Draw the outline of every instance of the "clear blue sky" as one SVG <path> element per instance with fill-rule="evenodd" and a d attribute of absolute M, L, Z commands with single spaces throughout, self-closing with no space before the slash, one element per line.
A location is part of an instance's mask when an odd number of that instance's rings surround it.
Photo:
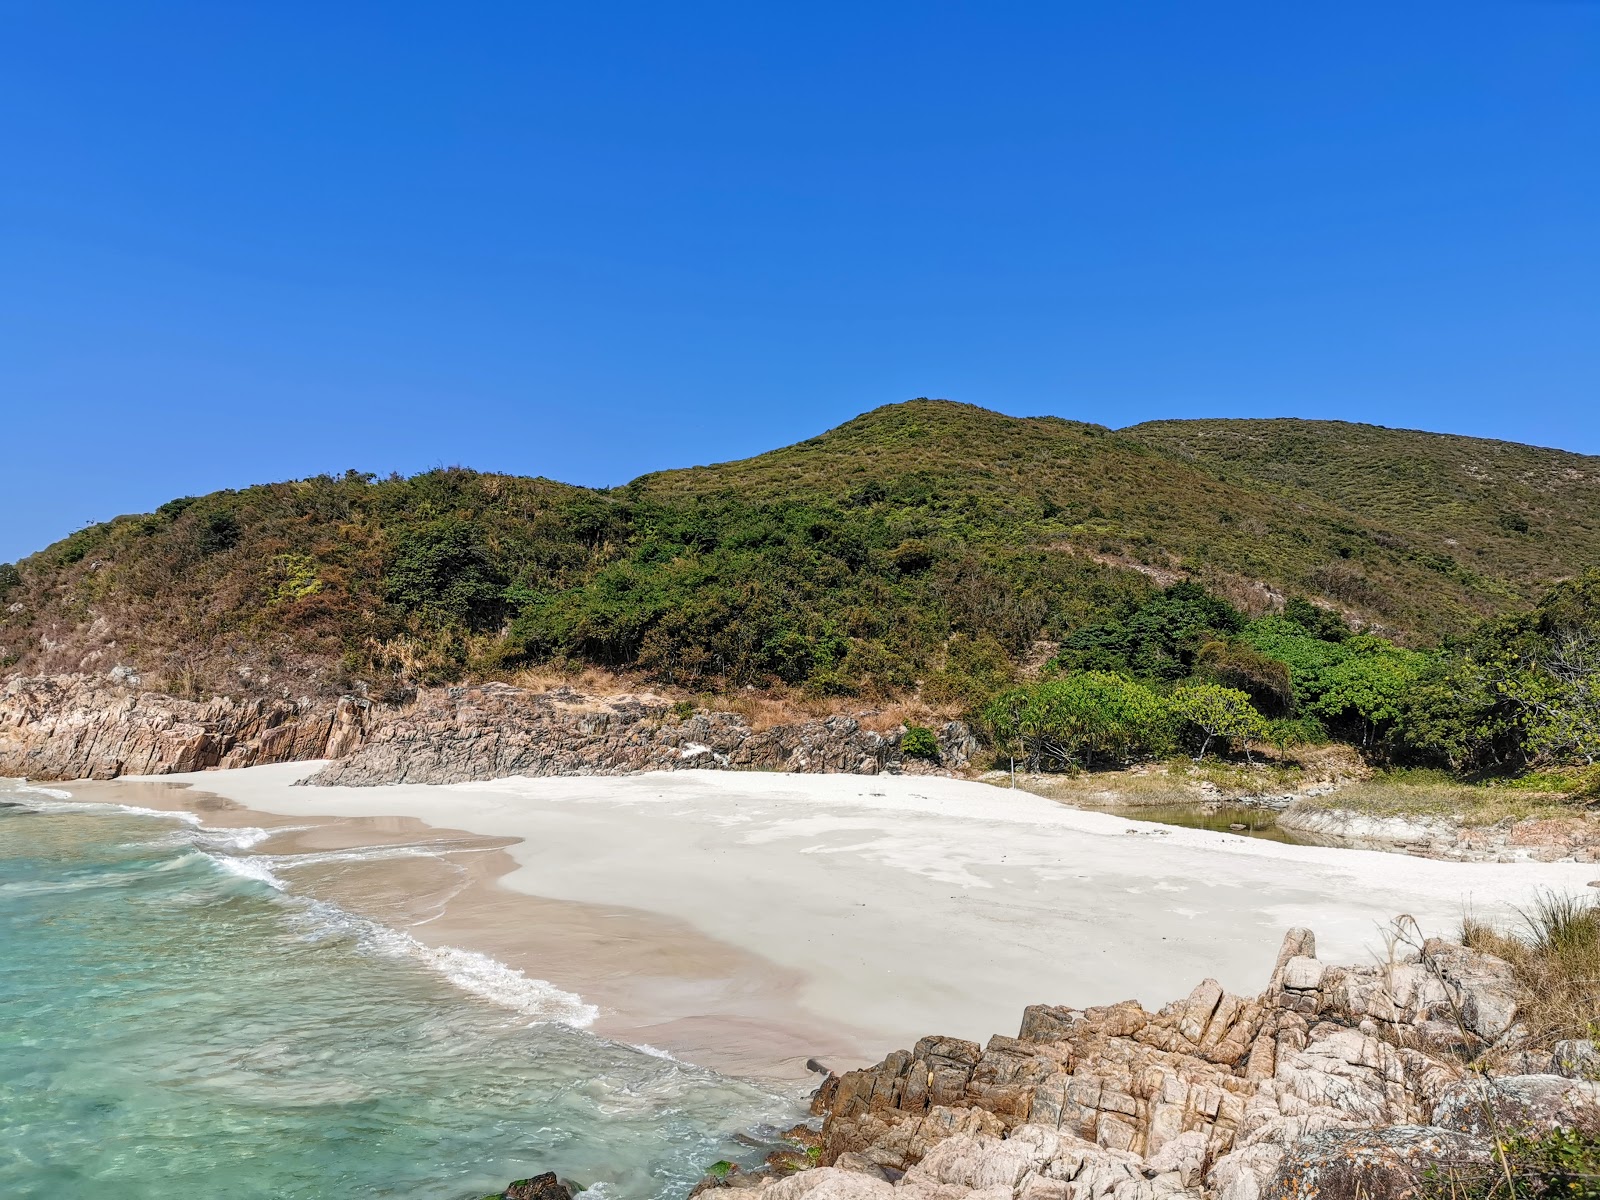
<path fill-rule="evenodd" d="M 922 394 L 1118 425 L 1173 415 L 1295 415 L 1354 419 L 1600 450 L 1600 5 L 1585 3 L 863 3 L 121 3 L 0 1 L 0 560 L 21 556 L 91 520 L 149 508 L 174 495 L 348 468 L 407 472 L 455 463 L 606 485 L 655 468 L 738 457 L 805 437 L 877 405 Z"/>

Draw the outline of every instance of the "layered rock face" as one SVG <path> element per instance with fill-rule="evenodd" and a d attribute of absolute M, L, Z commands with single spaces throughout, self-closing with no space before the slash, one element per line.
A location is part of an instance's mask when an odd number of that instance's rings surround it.
<path fill-rule="evenodd" d="M 425 690 L 409 708 L 379 721 L 356 751 L 327 765 L 307 782 L 324 785 L 434 784 L 489 780 L 516 775 L 589 775 L 689 768 L 861 773 L 934 771 L 965 766 L 977 743 L 964 725 L 952 721 L 937 731 L 940 762 L 910 757 L 901 752 L 901 730 L 882 734 L 865 729 L 854 718 L 838 717 L 753 731 L 737 714 L 717 712 L 678 716 L 670 702 L 650 695 L 597 698 L 565 688 L 536 692 L 500 684 Z"/>
<path fill-rule="evenodd" d="M 0 774 L 51 780 L 173 773 L 313 759 L 332 759 L 310 783 L 362 786 L 396 783 L 455 783 L 527 775 L 619 774 L 688 768 L 861 773 L 928 773 L 965 766 L 978 746 L 968 728 L 952 721 L 937 730 L 938 762 L 902 752 L 903 729 L 878 734 L 843 716 L 754 730 L 735 713 L 696 711 L 684 716 L 669 702 L 653 695 L 597 697 L 562 688 L 539 692 L 498 684 L 425 690 L 403 710 L 382 710 L 355 696 L 328 703 L 274 699 L 191 701 L 123 686 L 111 680 L 81 675 L 11 679 L 0 687 Z"/>
<path fill-rule="evenodd" d="M 1501 1128 L 1542 1129 L 1575 1122 L 1600 1131 L 1600 1084 L 1567 1077 L 1590 1051 L 1570 1044 L 1538 1055 L 1524 1048 L 1514 984 L 1508 964 L 1452 943 L 1432 940 L 1406 960 L 1367 967 L 1336 967 L 1319 961 L 1311 932 L 1297 929 L 1286 940 L 1267 990 L 1256 999 L 1231 995 L 1208 979 L 1186 998 L 1151 1015 L 1135 1002 L 1084 1010 L 1038 1005 L 1027 1010 L 1017 1037 L 994 1037 L 987 1045 L 930 1037 L 868 1069 L 828 1078 L 813 1108 L 824 1118 L 820 1167 L 781 1178 L 745 1178 L 769 1200 L 1082 1200 L 1212 1196 L 1220 1200 L 1289 1200 L 1301 1197 L 1403 1197 L 1414 1194 L 1425 1170 L 1482 1168 L 1493 1151 L 1484 1126 L 1491 1112 Z M 1469 1060 L 1496 1063 L 1507 1076 L 1489 1081 L 1463 1070 Z"/>
<path fill-rule="evenodd" d="M 183 700 L 159 693 L 143 692 L 82 675 L 11 679 L 0 690 L 0 775 L 23 776 L 41 780 L 108 779 L 125 774 L 163 774 L 337 756 L 353 749 L 363 737 L 371 714 L 366 701 L 350 698 L 320 706 L 287 700 Z"/>

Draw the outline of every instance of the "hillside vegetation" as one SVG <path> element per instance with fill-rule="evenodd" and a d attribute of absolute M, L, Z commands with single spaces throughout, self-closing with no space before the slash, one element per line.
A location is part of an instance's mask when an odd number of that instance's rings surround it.
<path fill-rule="evenodd" d="M 739 462 L 652 474 L 604 491 L 457 469 L 384 479 L 352 473 L 173 500 L 153 513 L 95 524 L 0 572 L 0 667 L 11 672 L 123 669 L 176 693 L 334 692 L 360 688 L 394 699 L 420 684 L 508 675 L 533 666 L 596 666 L 702 692 L 787 688 L 819 695 L 922 696 L 929 702 L 974 710 L 1041 665 L 1147 678 L 1167 687 L 1204 666 L 1208 678 L 1240 680 L 1273 652 L 1271 628 L 1249 625 L 1296 596 L 1383 641 L 1391 660 L 1477 628 L 1484 618 L 1525 610 L 1552 580 L 1597 563 L 1597 459 L 1467 439 L 1310 422 L 1168 422 L 1121 431 L 1054 418 L 1013 418 L 942 400 L 882 407 L 806 442 Z M 1178 582 L 1190 581 L 1227 610 L 1205 665 L 1197 642 L 1178 649 L 1183 671 L 1147 671 L 1117 640 Z M 1289 683 L 1249 693 L 1273 720 L 1299 714 Z"/>

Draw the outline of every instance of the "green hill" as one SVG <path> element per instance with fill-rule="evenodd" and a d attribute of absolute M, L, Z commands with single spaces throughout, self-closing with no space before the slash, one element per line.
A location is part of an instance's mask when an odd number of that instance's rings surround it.
<path fill-rule="evenodd" d="M 1449 561 L 1458 572 L 1491 581 L 1531 602 L 1550 583 L 1600 559 L 1600 458 L 1500 441 L 1328 421 L 1272 420 L 1189 420 L 1146 423 L 1123 431 L 1224 479 L 1263 488 L 1294 502 L 1312 498 L 1332 503 L 1358 517 L 1406 533 L 1417 552 Z"/>
<path fill-rule="evenodd" d="M 1319 422 L 1167 421 L 1120 431 L 1054 418 L 1014 418 L 947 401 L 920 400 L 880 408 L 808 441 L 738 462 L 651 474 L 606 491 L 456 469 L 405 478 L 323 477 L 174 500 L 153 514 L 124 517 L 85 529 L 0 573 L 0 667 L 13 672 L 137 669 L 148 683 L 183 692 L 336 691 L 362 685 L 389 696 L 417 683 L 500 675 L 552 661 L 631 670 L 694 689 L 794 685 L 822 692 L 960 694 L 967 679 L 998 678 L 1083 626 L 1128 614 L 1159 585 L 1190 577 L 1249 612 L 1304 594 L 1407 643 L 1426 644 L 1490 614 L 1524 606 L 1550 580 L 1600 562 L 1600 460 L 1502 443 Z"/>

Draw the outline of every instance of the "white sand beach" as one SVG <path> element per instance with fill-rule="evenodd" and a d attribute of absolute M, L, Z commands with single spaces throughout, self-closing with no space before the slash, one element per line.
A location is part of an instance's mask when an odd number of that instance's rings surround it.
<path fill-rule="evenodd" d="M 1152 1007 L 1182 995 L 1207 975 L 1246 994 L 1262 987 L 1285 929 L 1312 926 L 1327 961 L 1358 961 L 1384 953 L 1384 929 L 1397 914 L 1411 914 L 1428 933 L 1453 933 L 1465 911 L 1509 920 L 1542 889 L 1583 890 L 1600 869 L 1580 864 L 1463 864 L 1336 848 L 1294 846 L 1078 811 L 1029 793 L 944 778 L 683 771 L 624 777 L 514 779 L 461 785 L 360 788 L 295 787 L 317 764 L 299 763 L 143 781 L 195 789 L 159 789 L 179 808 L 204 791 L 254 811 L 296 818 L 401 818 L 498 840 L 506 873 L 479 883 L 473 912 L 433 908 L 411 932 L 493 955 L 602 1006 L 602 1025 L 711 1065 L 798 1071 L 808 1052 L 871 1059 L 931 1032 L 977 1039 L 1014 1030 L 1024 1005 L 1038 1001 L 1083 1006 L 1133 997 Z M 651 949 L 656 937 L 724 955 L 716 969 L 681 970 Z M 614 913 L 610 925 L 573 913 Z M 544 910 L 506 906 L 531 896 Z M 110 800 L 131 781 L 96 792 Z"/>

